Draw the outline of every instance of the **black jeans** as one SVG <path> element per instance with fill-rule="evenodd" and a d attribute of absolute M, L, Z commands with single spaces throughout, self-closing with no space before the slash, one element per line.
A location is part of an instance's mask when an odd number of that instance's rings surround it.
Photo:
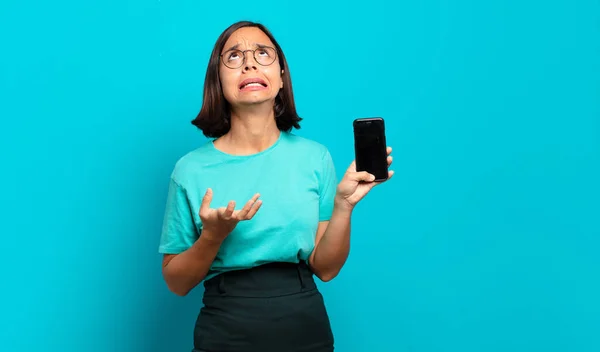
<path fill-rule="evenodd" d="M 322 295 L 317 288 L 312 273 L 306 264 L 273 263 L 246 270 L 235 271 L 221 274 L 205 282 L 204 304 L 197 319 L 194 331 L 194 352 L 332 352 L 334 341 L 328 315 L 326 311 Z"/>

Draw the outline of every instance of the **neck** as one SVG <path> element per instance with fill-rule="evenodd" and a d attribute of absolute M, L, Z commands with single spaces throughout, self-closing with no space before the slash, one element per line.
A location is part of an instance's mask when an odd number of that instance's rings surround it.
<path fill-rule="evenodd" d="M 269 148 L 279 138 L 280 132 L 276 125 L 273 107 L 263 107 L 255 106 L 255 107 L 240 109 L 233 109 L 231 115 L 231 127 L 229 132 L 221 138 L 220 148 L 226 151 L 240 155 L 257 153 Z"/>

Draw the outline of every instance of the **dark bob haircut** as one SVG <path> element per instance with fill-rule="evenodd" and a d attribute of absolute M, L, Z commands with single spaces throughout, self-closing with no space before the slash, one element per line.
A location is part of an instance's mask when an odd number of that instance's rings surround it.
<path fill-rule="evenodd" d="M 211 138 L 218 138 L 230 131 L 231 117 L 230 105 L 224 97 L 219 75 L 220 55 L 226 42 L 235 31 L 244 27 L 255 27 L 260 29 L 270 38 L 276 49 L 279 62 L 284 73 L 282 78 L 283 82 L 283 87 L 275 98 L 274 111 L 277 126 L 279 130 L 289 132 L 293 128 L 300 129 L 299 122 L 303 119 L 298 116 L 295 105 L 289 68 L 282 49 L 271 33 L 263 24 L 247 21 L 240 21 L 230 26 L 218 37 L 210 57 L 205 77 L 203 101 L 201 109 L 196 118 L 190 122 L 202 131 L 205 136 Z"/>

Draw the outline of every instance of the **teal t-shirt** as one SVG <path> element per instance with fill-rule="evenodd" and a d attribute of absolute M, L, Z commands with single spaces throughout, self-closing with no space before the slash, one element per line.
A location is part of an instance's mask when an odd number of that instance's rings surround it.
<path fill-rule="evenodd" d="M 249 268 L 271 262 L 292 262 L 307 261 L 314 248 L 316 232 L 319 222 L 329 220 L 332 214 L 337 183 L 333 161 L 327 148 L 317 142 L 286 132 L 281 132 L 277 141 L 269 148 L 259 153 L 246 156 L 229 155 L 216 149 L 212 140 L 179 159 L 171 175 L 159 249 L 160 253 L 178 254 L 189 248 L 202 235 L 202 224 L 198 214 L 203 197 L 208 187 L 213 189 L 212 209 L 224 206 L 231 200 L 236 201 L 236 210 L 241 209 L 254 194 L 260 193 L 261 207 L 252 219 L 240 222 L 224 241 L 210 269 L 206 279 L 225 271 Z"/>

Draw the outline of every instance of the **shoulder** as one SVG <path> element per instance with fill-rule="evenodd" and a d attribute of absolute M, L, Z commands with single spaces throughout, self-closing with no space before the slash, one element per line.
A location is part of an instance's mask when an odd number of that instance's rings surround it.
<path fill-rule="evenodd" d="M 171 176 L 172 181 L 182 186 L 186 184 L 187 180 L 199 173 L 205 166 L 211 164 L 214 159 L 214 154 L 211 145 L 212 141 L 207 141 L 205 144 L 197 148 L 186 153 L 177 160 L 172 171 Z"/>
<path fill-rule="evenodd" d="M 288 148 L 284 151 L 288 159 L 295 159 L 301 161 L 301 167 L 307 169 L 311 169 L 317 177 L 322 178 L 328 177 L 335 173 L 335 168 L 332 156 L 328 148 L 324 144 L 308 138 L 299 136 L 287 132 L 286 137 L 286 144 Z"/>
<path fill-rule="evenodd" d="M 331 157 L 328 148 L 323 144 L 314 140 L 304 137 L 293 134 L 289 132 L 285 134 L 286 140 L 287 145 L 293 150 L 297 152 L 318 157 L 321 159 Z"/>

